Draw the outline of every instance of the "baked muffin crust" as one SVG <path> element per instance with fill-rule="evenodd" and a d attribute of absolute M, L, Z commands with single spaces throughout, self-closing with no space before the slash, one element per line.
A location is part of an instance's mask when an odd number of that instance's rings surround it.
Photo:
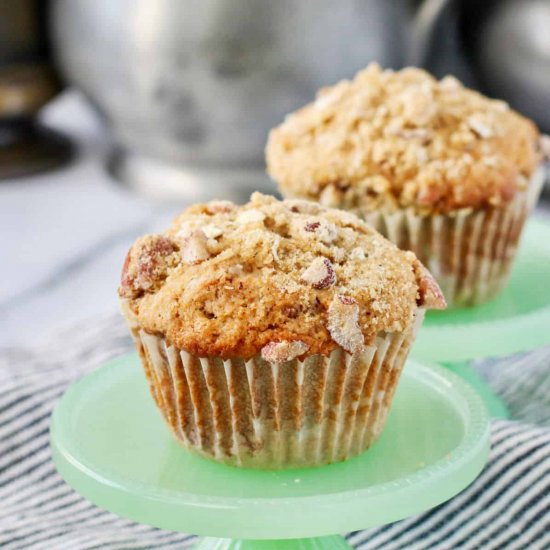
<path fill-rule="evenodd" d="M 260 352 L 268 360 L 282 361 L 306 354 L 328 354 L 339 345 L 351 353 L 358 351 L 380 332 L 405 332 L 411 327 L 419 307 L 444 307 L 445 303 L 436 283 L 412 253 L 401 251 L 354 215 L 310 202 L 292 200 L 282 201 L 255 192 L 248 204 L 240 207 L 228 202 L 215 201 L 190 207 L 181 214 L 165 234 L 142 237 L 131 247 L 124 265 L 119 292 L 125 312 L 147 331 L 160 334 L 171 344 L 199 356 L 250 357 Z"/>
<path fill-rule="evenodd" d="M 490 99 L 464 87 L 454 77 L 448 76 L 439 81 L 423 70 L 410 68 L 395 72 L 371 64 L 354 78 L 320 90 L 315 101 L 292 114 L 278 127 L 271 131 L 266 150 L 268 172 L 279 184 L 284 196 L 317 200 L 327 206 L 366 211 L 378 210 L 389 213 L 398 209 L 411 208 L 420 213 L 447 213 L 464 208 L 479 208 L 506 204 L 523 187 L 541 160 L 538 130 L 532 122 L 510 109 L 505 102 Z"/>

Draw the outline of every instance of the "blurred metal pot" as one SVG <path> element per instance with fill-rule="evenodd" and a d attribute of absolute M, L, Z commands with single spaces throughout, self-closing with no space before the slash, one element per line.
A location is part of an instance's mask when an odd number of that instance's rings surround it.
<path fill-rule="evenodd" d="M 537 121 L 544 131 L 550 132 L 550 39 L 550 0 L 503 0 L 499 1 L 491 0 L 481 6 L 470 0 L 463 9 L 466 49 L 482 89 L 493 96 L 507 100 L 516 109 Z"/>
<path fill-rule="evenodd" d="M 268 130 L 288 112 L 311 100 L 317 88 L 351 75 L 372 60 L 393 68 L 422 61 L 433 27 L 448 1 L 444 0 L 413 2 L 406 0 L 276 0 L 53 0 L 53 25 L 57 58 L 68 80 L 80 88 L 106 118 L 113 135 L 115 147 L 110 165 L 117 177 L 150 193 L 186 195 L 194 199 L 209 195 L 231 196 L 248 194 L 251 189 L 269 185 L 263 173 L 263 150 Z"/>
<path fill-rule="evenodd" d="M 9 180 L 60 166 L 70 158 L 70 146 L 68 140 L 56 132 L 39 124 L 35 117 L 40 109 L 60 91 L 61 84 L 50 62 L 45 20 L 46 2 L 42 0 L 0 0 L 0 180 Z"/>

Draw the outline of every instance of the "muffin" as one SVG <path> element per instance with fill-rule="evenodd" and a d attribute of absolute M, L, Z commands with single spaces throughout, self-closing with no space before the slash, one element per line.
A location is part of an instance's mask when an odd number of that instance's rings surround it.
<path fill-rule="evenodd" d="M 119 293 L 122 310 L 132 332 L 154 399 L 176 439 L 188 449 L 216 461 L 238 466 L 272 468 L 319 465 L 347 459 L 369 447 L 381 432 L 402 368 L 426 308 L 446 306 L 436 282 L 411 252 L 403 252 L 354 215 L 306 201 L 283 201 L 256 193 L 248 204 L 240 207 L 223 200 L 192 206 L 181 214 L 165 234 L 140 237 L 131 248 L 124 264 Z"/>
<path fill-rule="evenodd" d="M 454 77 L 448 76 L 439 81 L 422 70 L 410 68 L 395 72 L 371 65 L 351 80 L 321 90 L 315 101 L 287 117 L 283 123 L 271 132 L 266 151 L 268 171 L 285 197 L 308 199 L 356 213 L 401 248 L 413 251 L 438 281 L 450 306 L 469 306 L 481 303 L 495 296 L 506 283 L 524 223 L 536 203 L 545 175 L 542 163 L 541 139 L 534 124 L 509 108 L 503 101 L 492 100 L 464 87 Z"/>

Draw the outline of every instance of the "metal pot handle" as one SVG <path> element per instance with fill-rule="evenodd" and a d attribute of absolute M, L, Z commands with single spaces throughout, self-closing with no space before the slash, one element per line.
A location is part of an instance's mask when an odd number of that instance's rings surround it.
<path fill-rule="evenodd" d="M 418 7 L 415 15 L 412 21 L 411 42 L 408 57 L 408 64 L 421 67 L 426 65 L 430 53 L 432 49 L 432 44 L 437 27 L 446 9 L 452 6 L 454 0 L 424 0 Z"/>

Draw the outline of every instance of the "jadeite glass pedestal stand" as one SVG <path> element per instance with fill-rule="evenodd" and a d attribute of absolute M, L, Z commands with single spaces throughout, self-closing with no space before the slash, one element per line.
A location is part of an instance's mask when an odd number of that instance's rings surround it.
<path fill-rule="evenodd" d="M 470 361 L 477 358 L 506 356 L 550 344 L 550 222 L 536 217 L 527 224 L 508 285 L 500 295 L 490 302 L 477 307 L 442 311 L 429 312 L 413 348 L 412 356 L 419 359 L 439 362 L 464 378 L 475 387 L 483 398 L 493 417 L 505 418 L 509 416 L 506 406 L 470 366 Z"/>
<path fill-rule="evenodd" d="M 409 361 L 404 370 L 386 426 L 380 439 L 370 450 L 348 461 L 319 468 L 267 471 L 234 468 L 197 457 L 180 447 L 170 434 L 152 400 L 137 357 L 130 354 L 94 371 L 68 389 L 52 415 L 51 444 L 54 461 L 62 477 L 79 493 L 97 505 L 121 516 L 160 528 L 206 536 L 197 542 L 196 549 L 206 550 L 343 549 L 350 547 L 340 533 L 377 526 L 422 512 L 454 496 L 474 480 L 486 462 L 489 449 L 489 423 L 487 411 L 480 397 L 468 384 L 444 368 Z"/>

